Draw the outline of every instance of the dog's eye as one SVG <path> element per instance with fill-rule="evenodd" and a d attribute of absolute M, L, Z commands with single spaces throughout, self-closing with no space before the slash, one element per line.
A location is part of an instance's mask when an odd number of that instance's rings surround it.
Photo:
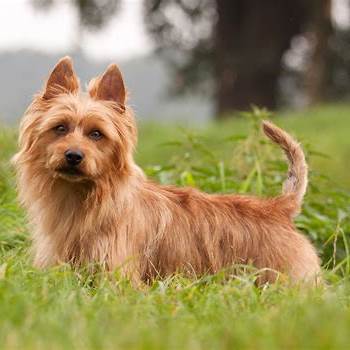
<path fill-rule="evenodd" d="M 67 133 L 68 129 L 65 125 L 59 125 L 55 127 L 54 130 L 57 133 L 55 134 L 62 135 L 63 135 Z"/>
<path fill-rule="evenodd" d="M 94 140 L 100 140 L 103 136 L 103 134 L 98 130 L 94 130 L 90 132 L 89 137 L 90 138 Z"/>

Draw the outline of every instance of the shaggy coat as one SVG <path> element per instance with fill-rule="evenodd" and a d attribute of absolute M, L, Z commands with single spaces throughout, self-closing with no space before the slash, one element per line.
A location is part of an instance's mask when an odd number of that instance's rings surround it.
<path fill-rule="evenodd" d="M 50 76 L 42 93 L 36 96 L 26 112 L 20 126 L 19 151 L 14 158 L 18 176 L 19 197 L 27 211 L 32 229 L 34 263 L 39 269 L 65 262 L 77 266 L 89 263 L 100 263 L 110 270 L 118 268 L 129 278 L 136 282 L 147 281 L 179 272 L 198 275 L 216 272 L 221 269 L 236 264 L 251 264 L 260 269 L 266 269 L 261 274 L 259 282 L 273 282 L 280 271 L 295 281 L 314 281 L 319 270 L 319 260 L 314 248 L 306 238 L 296 230 L 293 221 L 300 209 L 307 185 L 307 168 L 301 147 L 285 132 L 269 122 L 263 122 L 264 132 L 271 140 L 280 145 L 287 155 L 290 165 L 289 173 L 281 196 L 266 199 L 236 195 L 210 195 L 191 188 L 179 188 L 172 186 L 162 186 L 147 180 L 141 169 L 134 163 L 133 154 L 137 139 L 136 127 L 132 112 L 125 102 L 126 93 L 121 73 L 115 65 L 111 65 L 104 74 L 90 83 L 88 93 L 80 93 L 78 80 L 74 72 L 70 58 L 66 57 L 59 61 Z M 77 167 L 67 169 L 64 153 L 69 149 L 79 150 L 85 157 Z"/>

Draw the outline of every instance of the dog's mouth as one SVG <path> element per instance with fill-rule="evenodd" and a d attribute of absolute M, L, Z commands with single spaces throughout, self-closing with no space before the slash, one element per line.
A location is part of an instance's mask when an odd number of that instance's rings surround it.
<path fill-rule="evenodd" d="M 69 177 L 76 178 L 83 177 L 84 175 L 84 173 L 79 169 L 75 167 L 63 167 L 56 169 L 57 173 L 64 176 L 65 177 Z"/>

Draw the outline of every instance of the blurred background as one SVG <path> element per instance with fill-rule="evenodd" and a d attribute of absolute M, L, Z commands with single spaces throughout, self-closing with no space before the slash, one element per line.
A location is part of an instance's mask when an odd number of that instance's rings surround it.
<path fill-rule="evenodd" d="M 7 122 L 17 122 L 32 96 L 42 85 L 50 69 L 61 56 L 69 54 L 74 57 L 76 70 L 84 84 L 92 77 L 101 73 L 110 62 L 117 62 L 123 70 L 130 94 L 130 102 L 137 111 L 138 118 L 148 120 L 187 120 L 195 123 L 217 118 L 235 117 L 235 111 L 250 109 L 251 104 L 272 109 L 300 109 L 330 101 L 350 101 L 350 0 L 122 0 L 2 0 L 0 16 L 0 74 L 3 83 L 0 87 L 0 120 Z"/>

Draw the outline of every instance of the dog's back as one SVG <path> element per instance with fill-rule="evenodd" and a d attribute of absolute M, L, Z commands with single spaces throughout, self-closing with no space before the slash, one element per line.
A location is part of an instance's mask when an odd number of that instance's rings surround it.
<path fill-rule="evenodd" d="M 143 256 L 140 262 L 142 280 L 145 280 L 159 276 L 163 277 L 178 271 L 194 274 L 214 273 L 225 267 L 236 265 L 252 265 L 259 269 L 268 269 L 260 274 L 259 282 L 274 281 L 279 272 L 283 272 L 294 281 L 309 280 L 315 277 L 319 270 L 319 260 L 314 248 L 309 241 L 296 230 L 292 221 L 295 210 L 294 198 L 290 194 L 270 199 L 261 199 L 253 197 L 230 195 L 208 195 L 193 189 L 180 189 L 173 187 L 161 187 L 151 183 L 152 190 L 146 192 L 148 207 L 144 214 L 144 219 L 150 226 L 145 230 L 150 233 L 144 239 L 144 246 L 135 255 Z"/>
<path fill-rule="evenodd" d="M 300 210 L 307 185 L 307 166 L 302 148 L 290 135 L 270 122 L 263 121 L 263 129 L 267 136 L 281 147 L 286 154 L 290 165 L 287 179 L 284 184 L 282 195 L 274 198 L 264 199 L 246 196 L 228 195 L 210 195 L 191 189 L 164 187 L 154 184 L 148 184 L 152 188 L 145 192 L 145 203 L 150 203 L 150 211 L 147 215 L 148 219 L 152 218 L 154 230 L 149 226 L 149 231 L 154 233 L 149 240 L 145 240 L 144 254 L 141 252 L 145 260 L 141 265 L 147 267 L 143 273 L 145 280 L 150 276 L 161 276 L 181 270 L 190 272 L 213 273 L 227 266 L 235 264 L 251 264 L 260 269 L 267 269 L 260 277 L 260 282 L 273 281 L 277 275 L 277 271 L 286 273 L 294 281 L 315 279 L 320 269 L 319 259 L 315 250 L 307 238 L 297 232 L 292 220 Z"/>

